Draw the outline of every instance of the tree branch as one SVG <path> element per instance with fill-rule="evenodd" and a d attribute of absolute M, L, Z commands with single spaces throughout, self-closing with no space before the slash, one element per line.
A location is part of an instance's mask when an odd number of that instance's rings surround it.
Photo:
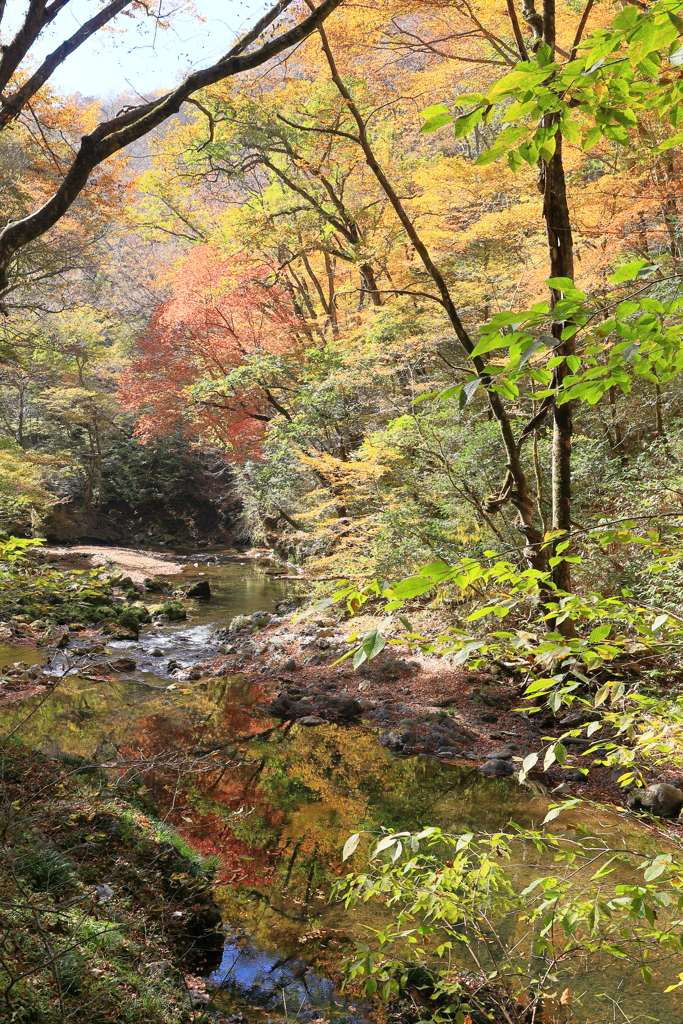
<path fill-rule="evenodd" d="M 276 18 L 289 0 L 280 0 L 235 47 L 216 63 L 208 68 L 191 73 L 176 89 L 162 97 L 124 112 L 119 116 L 100 124 L 91 134 L 83 136 L 79 150 L 61 185 L 42 207 L 20 220 L 8 223 L 0 234 L 0 298 L 7 287 L 7 270 L 9 262 L 15 253 L 50 229 L 69 209 L 87 183 L 91 173 L 104 160 L 145 135 L 178 111 L 184 102 L 198 90 L 259 66 L 307 38 L 344 0 L 326 0 L 298 25 L 282 33 L 249 54 L 242 51 Z"/>
<path fill-rule="evenodd" d="M 18 116 L 24 106 L 48 80 L 59 65 L 91 36 L 119 14 L 124 8 L 130 4 L 132 0 L 114 0 L 91 19 L 85 23 L 70 37 L 45 58 L 44 62 L 31 77 L 0 106 L 0 129 L 4 127 Z"/>

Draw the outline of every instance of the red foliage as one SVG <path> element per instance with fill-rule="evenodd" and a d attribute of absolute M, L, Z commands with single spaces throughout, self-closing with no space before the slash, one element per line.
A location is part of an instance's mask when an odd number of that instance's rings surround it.
<path fill-rule="evenodd" d="M 236 457 L 247 456 L 257 450 L 267 423 L 277 412 L 258 383 L 250 384 L 235 394 L 223 394 L 219 382 L 255 353 L 283 354 L 297 349 L 301 342 L 303 323 L 289 293 L 281 286 L 266 284 L 269 267 L 257 266 L 246 270 L 236 261 L 227 260 L 206 244 L 195 248 L 174 273 L 170 297 L 156 309 L 146 330 L 138 340 L 136 356 L 120 380 L 119 399 L 122 407 L 138 414 L 136 434 L 143 443 L 156 435 L 180 432 L 226 446 Z M 200 395 L 192 394 L 192 388 L 201 381 L 209 383 Z"/>

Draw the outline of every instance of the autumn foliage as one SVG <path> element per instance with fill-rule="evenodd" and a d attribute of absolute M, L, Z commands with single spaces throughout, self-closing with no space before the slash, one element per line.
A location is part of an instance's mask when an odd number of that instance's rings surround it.
<path fill-rule="evenodd" d="M 262 265 L 246 269 L 246 261 L 225 258 L 208 245 L 197 246 L 189 257 L 182 260 L 172 275 L 168 298 L 154 311 L 147 328 L 138 341 L 136 357 L 121 378 L 119 392 L 123 407 L 138 412 L 137 435 L 143 442 L 158 434 L 180 432 L 225 446 L 238 459 L 258 448 L 267 422 L 277 413 L 255 378 L 243 383 L 232 383 L 229 375 L 251 358 L 293 353 L 301 341 L 301 324 L 291 298 L 280 285 L 271 285 L 268 280 L 269 267 Z"/>

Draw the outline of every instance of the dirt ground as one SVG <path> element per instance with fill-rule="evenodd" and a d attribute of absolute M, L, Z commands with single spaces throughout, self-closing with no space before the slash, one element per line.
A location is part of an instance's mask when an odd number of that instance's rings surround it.
<path fill-rule="evenodd" d="M 181 563 L 173 561 L 171 557 L 160 553 L 117 547 L 90 545 L 84 545 L 65 547 L 52 546 L 41 548 L 41 554 L 52 560 L 59 560 L 67 568 L 86 569 L 113 564 L 136 583 L 142 583 L 146 578 L 158 575 L 167 575 L 180 573 L 185 566 Z"/>

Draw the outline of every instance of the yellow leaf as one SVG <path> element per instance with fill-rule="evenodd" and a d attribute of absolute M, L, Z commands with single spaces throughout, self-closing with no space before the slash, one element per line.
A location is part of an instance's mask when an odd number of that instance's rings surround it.
<path fill-rule="evenodd" d="M 560 1000 L 560 1004 L 563 1006 L 571 1006 L 572 1001 L 571 996 L 571 992 L 570 988 L 566 988 L 562 993 Z"/>

